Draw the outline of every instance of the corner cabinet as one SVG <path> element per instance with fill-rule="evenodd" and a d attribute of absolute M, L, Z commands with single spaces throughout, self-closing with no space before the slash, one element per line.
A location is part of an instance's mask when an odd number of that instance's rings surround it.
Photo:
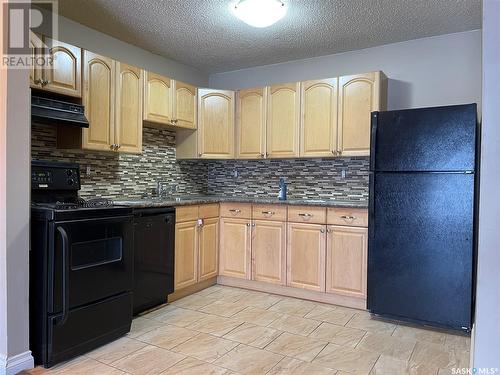
<path fill-rule="evenodd" d="M 58 127 L 58 135 L 57 140 L 59 148 L 66 148 L 131 153 L 142 153 L 142 113 L 143 73 L 141 69 L 115 61 L 109 58 L 84 50 L 83 67 L 83 103 L 85 107 L 85 115 L 89 123 L 89 128 Z"/>
<path fill-rule="evenodd" d="M 338 88 L 338 77 L 329 79 L 301 82 L 301 100 L 300 145 L 300 156 L 307 157 L 327 157 L 336 156 L 337 142 L 337 110 Z"/>
<path fill-rule="evenodd" d="M 266 117 L 267 109 L 266 100 L 267 88 L 256 88 L 237 91 L 236 97 L 236 158 L 243 159 L 257 159 L 265 157 L 266 125 Z"/>
<path fill-rule="evenodd" d="M 300 82 L 269 86 L 267 97 L 267 148 L 266 157 L 273 158 L 290 158 L 299 156 L 299 133 L 300 111 Z"/>
<path fill-rule="evenodd" d="M 49 55 L 53 63 L 51 67 L 38 67 L 34 65 L 30 73 L 30 87 L 37 90 L 75 97 L 82 97 L 81 82 L 82 60 L 82 50 L 78 47 L 43 36 L 33 34 L 30 39 L 30 45 L 34 50 L 36 55 L 43 45 L 47 46 Z"/>
<path fill-rule="evenodd" d="M 387 85 L 387 80 L 385 76 L 382 72 L 372 72 L 368 73 L 348 76 L 343 76 L 339 78 L 339 93 L 338 134 L 337 151 L 340 156 L 366 156 L 370 154 L 371 112 L 386 109 Z"/>
<path fill-rule="evenodd" d="M 225 90 L 198 89 L 198 157 L 210 159 L 230 159 L 234 158 L 234 92 Z"/>

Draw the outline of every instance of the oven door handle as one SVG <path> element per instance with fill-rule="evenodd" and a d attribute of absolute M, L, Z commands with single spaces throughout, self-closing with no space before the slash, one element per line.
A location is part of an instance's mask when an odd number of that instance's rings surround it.
<path fill-rule="evenodd" d="M 69 241 L 68 236 L 66 230 L 61 226 L 59 226 L 56 228 L 60 235 L 62 240 L 62 316 L 56 321 L 56 325 L 64 325 L 68 317 L 69 309 Z"/>

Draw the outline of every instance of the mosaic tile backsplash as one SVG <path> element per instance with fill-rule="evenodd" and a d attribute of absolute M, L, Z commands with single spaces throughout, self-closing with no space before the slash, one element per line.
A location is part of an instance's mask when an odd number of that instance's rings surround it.
<path fill-rule="evenodd" d="M 209 163 L 208 172 L 208 193 L 216 195 L 247 195 L 259 198 L 277 197 L 279 189 L 278 184 L 279 177 L 284 177 L 288 187 L 287 198 L 333 199 L 348 200 L 368 200 L 369 157 L 364 157 L 351 158 L 317 159 L 264 160 L 254 161 L 217 161 Z"/>
<path fill-rule="evenodd" d="M 80 163 L 82 188 L 79 194 L 83 197 L 89 197 L 96 196 L 109 198 L 118 197 L 125 197 L 136 198 L 156 188 L 156 183 L 159 179 L 167 185 L 178 185 L 178 194 L 187 195 L 202 195 L 207 193 L 208 187 L 207 162 L 187 161 L 177 162 L 175 158 L 175 133 L 165 130 L 149 128 L 143 128 L 143 155 L 73 150 L 62 150 L 56 148 L 57 136 L 57 128 L 52 126 L 32 124 L 32 159 Z M 90 166 L 90 174 L 86 174 L 87 166 Z"/>
<path fill-rule="evenodd" d="M 137 198 L 156 187 L 158 179 L 171 186 L 177 185 L 179 195 L 227 195 L 248 196 L 260 198 L 277 198 L 279 177 L 284 177 L 288 185 L 288 198 L 359 200 L 368 200 L 368 179 L 369 157 L 326 159 L 305 159 L 242 161 L 175 161 L 175 132 L 151 128 L 143 128 L 143 155 L 56 149 L 57 131 L 55 126 L 32 124 L 32 159 L 72 162 L 80 164 L 82 184 L 80 195 L 84 197 L 98 196 L 107 198 L 120 197 Z M 90 166 L 90 174 L 86 173 Z"/>

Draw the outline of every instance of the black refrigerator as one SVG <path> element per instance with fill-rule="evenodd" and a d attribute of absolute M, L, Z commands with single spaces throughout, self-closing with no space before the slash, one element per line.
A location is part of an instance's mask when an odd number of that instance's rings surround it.
<path fill-rule="evenodd" d="M 372 112 L 369 201 L 368 284 L 367 308 L 375 315 L 427 325 L 467 331 L 471 329 L 474 284 L 477 192 L 478 135 L 477 104 L 379 112 Z"/>

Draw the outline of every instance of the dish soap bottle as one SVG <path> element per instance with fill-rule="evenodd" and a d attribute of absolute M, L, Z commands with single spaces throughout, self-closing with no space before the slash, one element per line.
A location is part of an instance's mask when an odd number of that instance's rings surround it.
<path fill-rule="evenodd" d="M 284 178 L 280 178 L 279 181 L 279 190 L 278 199 L 282 201 L 286 200 L 287 186 L 285 182 Z"/>

